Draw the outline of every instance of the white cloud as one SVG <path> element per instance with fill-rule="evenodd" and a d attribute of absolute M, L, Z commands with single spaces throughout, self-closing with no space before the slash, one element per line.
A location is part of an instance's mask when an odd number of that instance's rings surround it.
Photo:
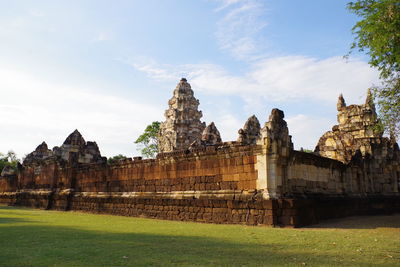
<path fill-rule="evenodd" d="M 238 3 L 242 1 L 243 0 L 216 0 L 216 2 L 219 2 L 220 6 L 215 9 L 216 10 L 213 10 L 217 12 L 222 10 L 230 6 Z"/>
<path fill-rule="evenodd" d="M 223 141 L 233 141 L 237 139 L 238 137 L 238 130 L 243 127 L 244 123 L 234 116 L 231 114 L 227 113 L 219 116 L 216 116 L 213 121 L 214 121 L 216 126 L 219 130 Z"/>
<path fill-rule="evenodd" d="M 310 116 L 303 114 L 297 114 L 297 115 L 290 117 L 284 119 L 288 122 L 289 134 L 292 135 L 292 141 L 296 150 L 301 148 L 314 150 L 315 146 L 316 146 L 319 139 L 325 132 L 329 131 L 336 122 L 328 119 L 314 116 Z"/>
<path fill-rule="evenodd" d="M 303 56 L 288 56 L 271 58 L 259 61 L 251 65 L 251 70 L 243 75 L 233 75 L 221 66 L 213 64 L 194 64 L 171 67 L 166 65 L 160 66 L 154 63 L 142 66 L 136 65 L 136 69 L 144 72 L 150 77 L 160 80 L 176 81 L 177 73 L 184 69 L 187 71 L 189 81 L 195 91 L 221 98 L 225 96 L 239 96 L 244 101 L 245 105 L 239 108 L 244 113 L 249 115 L 265 110 L 267 101 L 270 108 L 277 105 L 292 103 L 291 114 L 299 114 L 288 118 L 289 130 L 293 136 L 295 147 L 314 148 L 320 136 L 331 128 L 336 122 L 327 118 L 321 118 L 309 115 L 307 110 L 303 110 L 304 106 L 310 106 L 317 105 L 319 109 L 331 106 L 333 114 L 337 98 L 340 93 L 344 94 L 347 103 L 356 103 L 363 102 L 368 87 L 378 82 L 378 74 L 364 62 L 356 59 L 346 62 L 342 57 L 333 57 L 321 60 Z M 233 117 L 231 107 L 222 105 L 221 101 L 218 101 L 218 111 L 225 110 L 222 114 L 214 113 L 210 116 L 205 111 L 205 120 L 215 122 L 225 141 L 237 139 L 237 130 L 245 123 Z M 259 121 L 263 124 L 268 114 Z M 299 106 L 297 111 L 295 106 Z"/>
<path fill-rule="evenodd" d="M 102 31 L 98 33 L 97 36 L 94 41 L 100 42 L 107 41 L 111 40 L 112 39 L 111 34 L 110 32 L 106 31 Z"/>
<path fill-rule="evenodd" d="M 260 32 L 267 24 L 263 18 L 263 15 L 265 8 L 262 2 L 257 0 L 219 0 L 220 6 L 214 10 L 223 16 L 218 22 L 215 34 L 220 49 L 227 51 L 237 59 L 246 60 L 258 58 L 261 50 L 261 46 L 265 46 L 265 40 L 261 41 L 259 34 Z"/>
<path fill-rule="evenodd" d="M 138 70 L 147 74 L 147 76 L 153 79 L 159 80 L 170 81 L 176 81 L 179 76 L 177 70 L 174 69 L 170 66 L 168 66 L 160 67 L 153 63 L 144 63 L 146 64 L 132 63 L 134 64 L 129 64 L 133 67 Z"/>
<path fill-rule="evenodd" d="M 4 152 L 10 149 L 15 150 L 20 157 L 30 152 L 42 141 L 46 141 L 50 147 L 61 145 L 67 135 L 77 128 L 83 135 L 86 140 L 97 141 L 103 155 L 110 156 L 121 153 L 130 156 L 137 153 L 135 145 L 133 144 L 134 138 L 141 134 L 145 125 L 151 121 L 158 120 L 163 111 L 162 109 L 145 103 L 140 103 L 117 96 L 101 94 L 90 88 L 85 88 L 78 86 L 69 86 L 46 81 L 23 72 L 0 67 L 0 86 L 1 90 L 0 107 L 2 131 L 0 141 L 0 151 Z M 8 140 L 15 140 L 11 144 Z"/>
<path fill-rule="evenodd" d="M 175 67 L 159 66 L 153 63 L 146 65 L 133 65 L 136 69 L 144 72 L 150 77 L 157 79 L 172 81 L 179 77 L 178 73 L 182 73 L 183 69 L 187 70 L 189 81 L 196 90 L 211 94 L 234 95 L 239 95 L 247 102 L 256 102 L 261 99 L 278 102 L 289 101 L 316 101 L 330 104 L 335 102 L 340 92 L 351 101 L 357 101 L 360 97 L 365 95 L 367 88 L 379 81 L 377 72 L 369 67 L 368 63 L 355 59 L 348 62 L 341 57 L 333 57 L 321 60 L 303 56 L 288 56 L 284 57 L 276 57 L 258 61 L 251 65 L 251 71 L 240 75 L 232 75 L 221 66 L 213 64 L 192 64 Z"/>
<path fill-rule="evenodd" d="M 30 9 L 29 12 L 30 15 L 34 17 L 41 17 L 45 16 L 44 12 L 42 10 L 36 9 Z"/>

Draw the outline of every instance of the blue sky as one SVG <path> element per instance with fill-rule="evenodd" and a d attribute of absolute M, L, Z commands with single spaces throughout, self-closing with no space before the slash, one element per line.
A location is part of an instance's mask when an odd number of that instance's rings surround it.
<path fill-rule="evenodd" d="M 262 125 L 266 122 L 272 108 L 278 107 L 284 111 L 295 146 L 313 149 L 321 135 L 336 123 L 336 101 L 339 94 L 343 93 L 347 103 L 363 103 L 368 86 L 378 82 L 377 72 L 369 68 L 365 55 L 354 53 L 347 61 L 342 58 L 348 51 L 352 40 L 351 29 L 357 19 L 346 10 L 346 0 L 306 0 L 302 1 L 276 0 L 183 0 L 111 1 L 99 0 L 67 1 L 0 1 L 0 110 L 1 114 L 0 151 L 5 152 L 12 148 L 21 157 L 30 152 L 44 140 L 51 147 L 61 144 L 70 132 L 77 128 L 87 140 L 96 141 L 105 157 L 120 154 L 131 156 L 139 154 L 133 142 L 149 123 L 155 120 L 164 121 L 163 114 L 173 90 L 181 77 L 187 78 L 200 102 L 204 122 L 214 121 L 224 141 L 236 140 L 239 129 L 252 114 L 256 114 Z"/>

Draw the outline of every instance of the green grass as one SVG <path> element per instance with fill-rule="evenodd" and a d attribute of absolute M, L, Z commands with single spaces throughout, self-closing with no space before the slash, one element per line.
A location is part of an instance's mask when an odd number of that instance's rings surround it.
<path fill-rule="evenodd" d="M 156 266 L 176 265 L 193 266 L 324 266 L 400 266 L 400 215 L 352 218 L 321 225 L 316 228 L 293 229 L 243 226 L 239 225 L 220 225 L 165 221 L 137 218 L 69 212 L 46 211 L 0 206 L 0 266 L 122 266 L 133 265 Z"/>

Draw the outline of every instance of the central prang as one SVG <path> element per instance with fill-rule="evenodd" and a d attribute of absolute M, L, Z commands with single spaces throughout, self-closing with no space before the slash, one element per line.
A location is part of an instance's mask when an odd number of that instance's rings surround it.
<path fill-rule="evenodd" d="M 198 142 L 201 140 L 202 134 L 207 125 L 203 122 L 201 122 L 202 112 L 198 110 L 199 102 L 195 97 L 190 85 L 185 78 L 182 78 L 173 92 L 173 96 L 168 103 L 169 107 L 165 112 L 166 121 L 161 123 L 159 137 L 159 152 L 170 152 L 176 150 L 186 149 L 194 142 Z"/>

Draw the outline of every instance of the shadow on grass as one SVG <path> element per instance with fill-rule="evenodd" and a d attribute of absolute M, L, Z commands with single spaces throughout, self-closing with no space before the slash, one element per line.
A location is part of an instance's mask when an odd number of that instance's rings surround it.
<path fill-rule="evenodd" d="M 378 215 L 360 216 L 356 216 L 341 218 L 324 220 L 317 224 L 304 227 L 302 229 L 313 228 L 325 228 L 348 229 L 365 229 L 388 228 L 400 228 L 400 214 L 395 214 L 391 215 Z"/>
<path fill-rule="evenodd" d="M 0 216 L 0 224 L 18 223 L 29 222 L 31 221 L 23 220 L 25 219 L 15 218 L 1 218 Z"/>
<path fill-rule="evenodd" d="M 241 266 L 245 265 L 256 266 L 268 266 L 301 265 L 305 263 L 317 266 L 326 266 L 339 265 L 339 261 L 335 263 L 333 255 L 319 255 L 311 253 L 290 253 L 291 246 L 287 244 L 279 244 L 235 243 L 213 238 L 194 236 L 162 235 L 139 233 L 112 233 L 43 225 L 16 225 L 0 227 L 0 262 L 8 266 L 130 266 L 134 265 L 155 266 L 175 265 L 194 266 Z M 367 262 L 342 261 L 340 265 L 362 265 Z"/>
<path fill-rule="evenodd" d="M 27 207 L 15 206 L 10 206 L 0 205 L 0 211 L 2 215 L 7 215 L 7 214 L 11 215 L 15 215 L 15 210 L 18 209 L 18 215 L 25 216 L 41 216 L 41 215 L 31 211 L 38 211 L 43 210 L 44 212 L 44 209 L 36 209 Z M 26 212 L 20 212 L 22 211 L 28 211 Z"/>

